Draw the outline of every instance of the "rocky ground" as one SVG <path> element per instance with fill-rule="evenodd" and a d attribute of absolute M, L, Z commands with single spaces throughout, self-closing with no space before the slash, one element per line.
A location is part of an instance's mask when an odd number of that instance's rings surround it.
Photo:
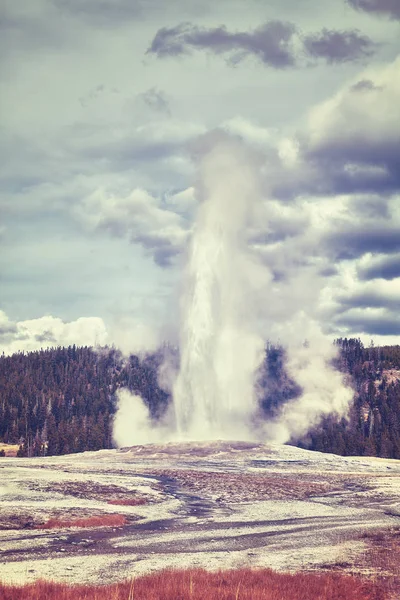
<path fill-rule="evenodd" d="M 166 567 L 202 566 L 211 569 L 247 566 L 284 570 L 342 568 L 363 573 L 371 569 L 367 559 L 372 543 L 392 543 L 400 529 L 400 461 L 370 458 L 344 457 L 310 452 L 293 447 L 235 442 L 151 445 L 57 457 L 25 459 L 7 457 L 0 459 L 0 579 L 6 582 L 27 582 L 41 577 L 70 582 L 107 583 Z M 86 528 L 72 526 L 77 522 L 93 524 L 93 516 L 103 518 L 105 525 Z M 109 515 L 123 516 L 122 526 L 106 526 Z"/>

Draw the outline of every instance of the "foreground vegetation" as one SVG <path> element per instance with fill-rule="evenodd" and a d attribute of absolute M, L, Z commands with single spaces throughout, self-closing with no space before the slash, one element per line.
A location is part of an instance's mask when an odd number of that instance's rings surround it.
<path fill-rule="evenodd" d="M 289 574 L 276 573 L 270 570 L 257 570 L 243 569 L 211 573 L 198 569 L 177 571 L 168 570 L 135 579 L 131 581 L 107 586 L 71 586 L 40 581 L 23 586 L 10 586 L 0 585 L 0 599 L 5 600 L 223 600 L 386 600 L 387 596 L 382 588 L 373 583 L 349 576 L 334 574 L 307 574 L 303 573 Z"/>
<path fill-rule="evenodd" d="M 179 359 L 176 350 L 164 346 L 155 354 L 142 358 L 133 355 L 125 361 L 115 349 L 106 348 L 96 353 L 92 348 L 66 347 L 0 357 L 0 442 L 19 445 L 18 456 L 56 455 L 113 447 L 112 427 L 116 406 L 117 389 L 124 387 L 143 398 L 154 421 L 164 413 L 170 400 L 168 393 L 159 386 L 157 370 L 166 357 L 176 365 Z M 309 449 L 346 455 L 364 455 L 400 458 L 400 346 L 365 348 L 359 339 L 341 339 L 336 341 L 338 356 L 335 367 L 343 373 L 354 390 L 354 399 L 348 419 L 326 418 L 320 427 L 303 438 L 292 443 Z M 269 344 L 266 348 L 265 360 L 258 373 L 261 413 L 267 418 L 275 415 L 282 405 L 300 394 L 301 390 L 288 375 L 285 368 L 285 352 L 283 348 Z M 8 447 L 0 447 L 0 454 L 12 454 Z"/>

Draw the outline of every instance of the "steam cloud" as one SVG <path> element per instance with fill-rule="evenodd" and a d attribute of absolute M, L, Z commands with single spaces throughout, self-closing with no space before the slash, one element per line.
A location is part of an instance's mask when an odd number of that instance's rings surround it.
<path fill-rule="evenodd" d="M 114 438 L 118 445 L 172 440 L 251 439 L 256 438 L 284 443 L 294 437 L 303 435 L 327 414 L 346 415 L 353 392 L 345 386 L 342 375 L 331 367 L 335 349 L 312 316 L 308 293 L 299 295 L 298 304 L 294 310 L 292 297 L 296 285 L 308 286 L 309 281 L 293 272 L 293 260 L 281 285 L 274 280 L 274 267 L 282 268 L 282 257 L 276 256 L 277 266 L 271 257 L 266 267 L 248 242 L 249 234 L 256 226 L 263 200 L 260 190 L 261 161 L 240 143 L 229 136 L 213 133 L 201 139 L 197 154 L 198 177 L 196 195 L 199 202 L 195 225 L 187 252 L 180 307 L 180 363 L 178 372 L 164 363 L 160 375 L 173 396 L 172 412 L 163 424 L 154 426 L 141 399 L 125 390 L 119 391 L 119 410 L 115 419 Z M 272 339 L 275 334 L 287 348 L 287 372 L 302 388 L 302 396 L 282 407 L 279 416 L 260 427 L 256 380 L 258 370 L 264 358 L 265 338 Z M 273 216 L 266 225 L 271 231 L 274 221 Z"/>
<path fill-rule="evenodd" d="M 336 350 L 331 341 L 324 336 L 318 324 L 307 316 L 304 312 L 300 311 L 296 318 L 289 324 L 288 331 L 297 332 L 302 331 L 307 333 L 307 341 L 299 341 L 286 344 L 287 358 L 286 368 L 290 376 L 298 383 L 302 390 L 302 394 L 298 399 L 284 404 L 277 419 L 265 425 L 264 431 L 267 438 L 279 443 L 286 443 L 293 437 L 299 437 L 305 434 L 313 427 L 319 424 L 323 417 L 332 413 L 342 417 L 346 415 L 353 396 L 352 390 L 344 384 L 343 375 L 332 366 L 332 361 L 336 354 Z"/>
<path fill-rule="evenodd" d="M 140 396 L 131 394 L 127 389 L 122 389 L 117 392 L 118 407 L 114 423 L 114 440 L 118 447 L 124 446 L 155 442 L 155 433 L 151 425 L 150 415 L 148 410 Z"/>

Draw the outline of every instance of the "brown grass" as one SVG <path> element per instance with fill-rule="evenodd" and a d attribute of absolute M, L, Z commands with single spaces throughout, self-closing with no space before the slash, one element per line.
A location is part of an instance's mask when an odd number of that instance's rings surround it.
<path fill-rule="evenodd" d="M 375 581 L 385 590 L 387 599 L 399 600 L 400 596 L 400 529 L 391 529 L 378 532 L 370 533 L 363 536 L 368 545 L 368 548 L 365 557 L 365 562 L 366 568 L 373 571 Z"/>
<path fill-rule="evenodd" d="M 300 500 L 322 495 L 335 491 L 344 489 L 348 485 L 367 485 L 365 481 L 365 475 L 359 476 L 351 476 L 340 474 L 301 473 L 294 476 L 293 473 L 284 474 L 280 473 L 245 474 L 204 471 L 172 470 L 174 469 L 162 470 L 153 469 L 152 474 L 173 478 L 183 490 L 189 490 L 193 493 L 200 493 L 204 495 L 218 496 L 220 500 L 231 503 L 264 500 L 270 500 L 293 499 Z"/>
<path fill-rule="evenodd" d="M 138 497 L 133 497 L 135 498 L 121 498 L 113 499 L 108 501 L 108 504 L 112 505 L 127 506 L 136 506 L 143 505 L 147 503 L 146 499 Z"/>
<path fill-rule="evenodd" d="M 33 480 L 25 484 L 29 489 L 36 490 L 46 493 L 60 493 L 64 495 L 71 496 L 88 500 L 101 500 L 106 502 L 111 498 L 117 498 L 124 497 L 129 493 L 125 488 L 115 485 L 109 485 L 101 484 L 89 481 L 72 481 L 54 482 L 48 483 Z"/>
<path fill-rule="evenodd" d="M 123 583 L 103 586 L 71 586 L 40 581 L 23 586 L 12 586 L 0 585 L 0 599 L 5 600 L 222 600 L 385 600 L 385 596 L 374 583 L 347 576 L 335 574 L 288 574 L 276 573 L 270 570 L 256 570 L 244 569 L 211 573 L 198 569 L 177 571 L 167 570 Z"/>
<path fill-rule="evenodd" d="M 124 515 L 114 514 L 104 514 L 104 515 L 73 519 L 51 518 L 46 522 L 36 527 L 38 529 L 48 529 L 71 528 L 77 527 L 80 528 L 103 527 L 119 527 L 124 525 L 128 522 Z"/>

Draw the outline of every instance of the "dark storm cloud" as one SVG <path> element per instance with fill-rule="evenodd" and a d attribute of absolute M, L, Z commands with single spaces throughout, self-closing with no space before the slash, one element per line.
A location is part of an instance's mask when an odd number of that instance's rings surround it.
<path fill-rule="evenodd" d="M 303 40 L 305 51 L 313 58 L 323 58 L 329 63 L 341 63 L 359 60 L 374 54 L 375 46 L 371 39 L 364 35 L 361 35 L 357 30 L 347 31 L 336 31 L 325 29 L 317 33 L 306 36 Z"/>
<path fill-rule="evenodd" d="M 296 65 L 291 42 L 296 30 L 293 24 L 280 21 L 271 21 L 249 32 L 230 32 L 223 26 L 212 28 L 201 28 L 189 23 L 183 23 L 171 28 L 162 28 L 156 34 L 146 54 L 154 54 L 159 58 L 184 55 L 189 53 L 193 50 L 207 50 L 219 55 L 227 54 L 232 63 L 237 64 L 249 55 L 255 56 L 266 65 L 279 69 Z"/>
<path fill-rule="evenodd" d="M 374 225 L 365 225 L 359 224 L 334 231 L 327 235 L 324 243 L 329 253 L 340 259 L 354 259 L 368 252 L 376 253 L 389 254 L 395 253 L 400 251 L 400 226 L 392 226 L 387 223 Z"/>
<path fill-rule="evenodd" d="M 358 267 L 357 272 L 359 279 L 366 281 L 368 280 L 380 278 L 390 280 L 400 277 L 400 254 L 392 256 L 386 256 L 378 257 L 372 260 L 367 265 Z"/>
<path fill-rule="evenodd" d="M 348 332 L 347 334 L 364 332 L 364 334 L 375 335 L 400 335 L 400 320 L 398 313 L 394 313 L 387 311 L 384 315 L 380 316 L 371 315 L 366 312 L 362 315 L 345 315 L 336 319 L 335 324 L 340 327 L 346 327 Z"/>
<path fill-rule="evenodd" d="M 394 20 L 400 19 L 400 4 L 399 0 L 347 0 L 348 4 L 357 10 L 364 11 L 368 13 L 375 14 L 379 16 L 386 16 Z"/>

